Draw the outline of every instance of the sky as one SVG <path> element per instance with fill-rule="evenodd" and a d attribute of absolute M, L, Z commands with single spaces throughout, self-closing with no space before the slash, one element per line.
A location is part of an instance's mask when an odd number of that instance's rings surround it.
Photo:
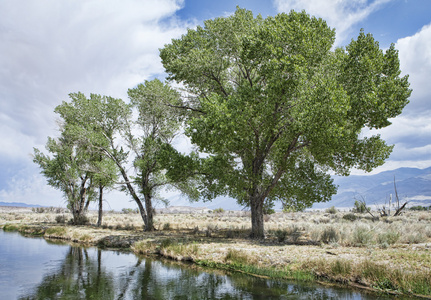
<path fill-rule="evenodd" d="M 408 74 L 413 91 L 408 104 L 401 115 L 392 120 L 392 125 L 377 132 L 389 143 L 396 147 L 385 165 L 376 169 L 373 173 L 404 167 L 431 167 L 431 0 L 425 0 L 253 0 L 249 1 L 243 0 L 156 0 L 0 0 L 0 202 L 20 202 L 50 206 L 66 206 L 61 193 L 48 186 L 38 167 L 32 161 L 33 146 L 43 150 L 48 136 L 58 136 L 57 117 L 52 110 L 63 101 L 68 101 L 68 94 L 74 92 L 103 94 L 127 100 L 127 90 L 146 80 L 165 77 L 158 50 L 175 38 L 179 38 L 187 29 L 202 25 L 204 20 L 231 15 L 238 6 L 266 17 L 293 10 L 306 12 L 327 21 L 328 25 L 336 30 L 335 47 L 343 47 L 358 36 L 360 29 L 372 34 L 382 49 L 387 49 L 393 42 L 399 51 L 402 74 Z M 109 206 L 113 209 L 135 206 L 126 197 L 115 192 L 107 195 Z M 171 194 L 171 205 L 184 204 Z"/>

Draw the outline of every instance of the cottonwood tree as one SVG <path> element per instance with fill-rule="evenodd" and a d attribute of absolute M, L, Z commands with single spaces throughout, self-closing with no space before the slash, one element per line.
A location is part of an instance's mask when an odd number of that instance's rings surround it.
<path fill-rule="evenodd" d="M 103 201 L 104 192 L 106 188 L 113 189 L 115 184 L 118 180 L 119 174 L 117 166 L 114 161 L 108 158 L 101 153 L 100 153 L 98 159 L 94 163 L 94 169 L 95 171 L 92 178 L 94 186 L 98 189 L 98 216 L 97 225 L 99 228 L 102 224 L 103 214 Z"/>
<path fill-rule="evenodd" d="M 180 104 L 180 95 L 176 91 L 166 84 L 163 84 L 158 78 L 138 85 L 136 88 L 129 89 L 128 94 L 132 105 L 138 110 L 138 117 L 136 124 L 139 131 L 139 135 L 134 135 L 130 132 L 126 137 L 129 147 L 135 154 L 134 165 L 137 172 L 136 181 L 139 188 L 139 192 L 143 195 L 147 211 L 148 220 L 147 221 L 149 230 L 153 229 L 153 216 L 154 210 L 152 205 L 154 198 L 164 201 L 158 193 L 161 189 L 167 186 L 175 186 L 180 180 L 174 181 L 165 176 L 165 164 L 161 155 L 161 151 L 164 147 L 172 145 L 174 138 L 178 135 L 182 120 L 182 113 L 167 107 L 165 103 L 176 104 Z"/>
<path fill-rule="evenodd" d="M 73 223 L 78 225 L 85 222 L 85 213 L 88 209 L 90 201 L 94 199 L 94 186 L 92 180 L 93 173 L 87 168 L 91 163 L 91 157 L 87 151 L 76 142 L 77 141 L 63 131 L 61 136 L 58 140 L 48 137 L 48 141 L 46 147 L 50 155 L 46 155 L 36 148 L 34 148 L 34 152 L 33 161 L 41 167 L 41 172 L 47 179 L 49 185 L 63 192 L 67 202 L 67 206 L 70 210 L 73 216 Z"/>
<path fill-rule="evenodd" d="M 407 76 L 400 77 L 398 54 L 393 45 L 384 53 L 372 36 L 363 32 L 345 48 L 332 49 L 336 31 L 329 28 L 324 20 L 309 16 L 306 12 L 283 13 L 265 19 L 260 16 L 254 17 L 251 11 L 238 8 L 233 16 L 204 21 L 204 26 L 192 29 L 160 50 L 161 59 L 170 80 L 183 84 L 189 94 L 178 107 L 187 111 L 186 132 L 198 149 L 210 155 L 206 166 L 213 166 L 200 190 L 210 198 L 225 193 L 251 208 L 252 238 L 264 237 L 263 208 L 277 200 L 299 207 L 307 207 L 316 202 L 327 201 L 337 192 L 327 171 L 347 176 L 351 167 L 369 171 L 383 164 L 393 149 L 376 134 L 366 138 L 361 135 L 363 128 L 380 129 L 391 124 L 389 119 L 400 114 L 411 92 Z"/>
<path fill-rule="evenodd" d="M 156 79 L 139 85 L 128 92 L 131 100 L 131 105 L 126 104 L 123 100 L 110 97 L 92 94 L 88 100 L 83 93 L 70 93 L 71 103 L 63 102 L 56 110 L 65 121 L 68 131 L 96 155 L 100 155 L 114 162 L 123 180 L 120 184 L 123 186 L 122 190 L 129 194 L 137 204 L 147 232 L 154 229 L 153 218 L 154 213 L 153 202 L 158 196 L 158 191 L 167 185 L 174 183 L 164 176 L 163 166 L 159 152 L 163 145 L 170 145 L 178 132 L 181 121 L 179 113 L 166 107 L 164 103 L 179 103 L 179 94 L 168 86 Z M 132 107 L 137 109 L 138 120 L 133 120 Z"/>

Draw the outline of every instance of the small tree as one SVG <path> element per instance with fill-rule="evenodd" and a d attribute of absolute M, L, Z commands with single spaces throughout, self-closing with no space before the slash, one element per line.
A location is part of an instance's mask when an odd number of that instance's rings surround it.
<path fill-rule="evenodd" d="M 103 193 L 106 188 L 113 188 L 114 184 L 118 181 L 118 169 L 114 161 L 104 156 L 100 153 L 98 160 L 94 162 L 95 172 L 93 176 L 93 181 L 94 185 L 98 188 L 98 218 L 97 225 L 99 228 L 102 224 L 103 212 Z"/>
<path fill-rule="evenodd" d="M 63 192 L 67 202 L 67 206 L 73 214 L 73 224 L 79 224 L 83 222 L 85 218 L 85 213 L 88 209 L 89 203 L 94 197 L 94 188 L 92 180 L 93 173 L 86 168 L 91 162 L 91 157 L 88 152 L 77 144 L 76 140 L 69 136 L 63 131 L 61 136 L 58 140 L 48 137 L 48 141 L 46 147 L 50 155 L 46 155 L 36 148 L 34 148 L 34 152 L 33 161 L 41 167 L 41 172 L 47 179 L 49 185 Z"/>
<path fill-rule="evenodd" d="M 363 202 L 361 201 L 355 200 L 354 205 L 353 212 L 360 213 L 364 213 L 368 211 L 366 210 L 368 210 L 364 201 Z"/>
<path fill-rule="evenodd" d="M 135 88 L 128 90 L 132 105 L 128 105 L 120 99 L 92 94 L 88 100 L 83 93 L 70 93 L 71 103 L 64 102 L 55 109 L 66 122 L 66 130 L 95 155 L 105 157 L 99 162 L 105 165 L 100 168 L 104 172 L 98 172 L 99 195 L 103 194 L 100 186 L 111 182 L 114 168 L 104 160 L 107 159 L 114 163 L 122 178 L 122 190 L 129 194 L 133 198 L 137 205 L 147 231 L 153 230 L 153 201 L 159 189 L 174 182 L 164 176 L 164 168 L 162 148 L 170 145 L 178 132 L 181 121 L 179 113 L 166 107 L 164 103 L 175 103 L 179 101 L 179 94 L 168 86 L 156 79 L 139 85 Z M 132 120 L 132 107 L 138 110 L 138 120 Z M 127 168 L 132 165 L 132 174 Z"/>

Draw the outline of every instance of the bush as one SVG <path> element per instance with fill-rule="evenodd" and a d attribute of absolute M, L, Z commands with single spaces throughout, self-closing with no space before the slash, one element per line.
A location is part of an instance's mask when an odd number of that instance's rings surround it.
<path fill-rule="evenodd" d="M 218 209 L 214 209 L 213 212 L 216 213 L 223 213 L 226 211 L 222 208 L 216 208 Z"/>
<path fill-rule="evenodd" d="M 278 242 L 284 242 L 286 240 L 288 233 L 287 231 L 282 229 L 279 229 L 275 231 L 274 234 L 277 238 Z"/>
<path fill-rule="evenodd" d="M 366 245 L 370 243 L 373 237 L 373 235 L 372 233 L 367 227 L 363 226 L 359 226 L 355 228 L 352 238 L 353 238 L 353 243 L 356 245 Z"/>
<path fill-rule="evenodd" d="M 138 210 L 137 209 L 127 208 L 123 208 L 122 211 L 123 214 L 131 214 L 138 213 Z"/>
<path fill-rule="evenodd" d="M 230 249 L 229 249 L 225 259 L 226 262 L 230 261 L 231 263 L 236 264 L 246 265 L 249 263 L 249 259 L 247 255 L 241 251 L 240 250 Z"/>
<path fill-rule="evenodd" d="M 174 244 L 173 240 L 168 238 L 169 239 L 165 239 L 161 241 L 160 248 L 163 249 L 168 247 Z"/>
<path fill-rule="evenodd" d="M 79 216 L 77 216 L 77 217 L 70 220 L 69 223 L 73 225 L 88 225 L 90 222 L 87 216 L 83 215 Z"/>
<path fill-rule="evenodd" d="M 391 231 L 387 231 L 389 232 L 382 233 L 377 236 L 377 242 L 382 245 L 388 244 L 386 245 L 392 245 L 396 243 L 399 239 L 400 238 L 400 234 L 397 232 Z"/>
<path fill-rule="evenodd" d="M 335 243 L 339 241 L 339 235 L 335 228 L 331 227 L 326 227 L 321 234 L 320 239 L 322 242 L 327 244 L 330 243 Z"/>
<path fill-rule="evenodd" d="M 335 214 L 339 211 L 333 206 L 331 207 L 326 209 L 326 213 Z"/>
<path fill-rule="evenodd" d="M 414 207 L 410 207 L 409 209 L 415 211 L 422 211 L 431 210 L 431 206 L 427 207 L 421 206 L 412 206 Z"/>
<path fill-rule="evenodd" d="M 352 222 L 356 220 L 357 220 L 358 217 L 354 214 L 353 213 L 349 213 L 343 216 L 344 221 L 345 220 L 352 221 Z"/>
<path fill-rule="evenodd" d="M 58 215 L 55 217 L 55 221 L 59 224 L 65 224 L 66 222 L 66 216 L 64 215 Z"/>
<path fill-rule="evenodd" d="M 293 226 L 290 227 L 288 231 L 288 234 L 292 239 L 295 244 L 299 239 L 301 235 L 301 232 L 299 227 L 293 225 Z"/>
<path fill-rule="evenodd" d="M 414 232 L 416 233 L 411 233 L 404 237 L 403 239 L 406 243 L 411 244 L 417 244 L 421 243 L 426 242 L 427 239 L 425 235 L 421 232 Z"/>
<path fill-rule="evenodd" d="M 367 208 L 364 202 L 361 202 L 356 200 L 354 204 L 354 206 L 353 211 L 357 213 L 363 213 L 367 212 Z"/>
<path fill-rule="evenodd" d="M 346 276 L 350 275 L 352 268 L 352 267 L 351 263 L 347 260 L 342 260 L 338 259 L 333 263 L 331 264 L 331 268 L 332 274 L 337 275 L 341 275 Z"/>
<path fill-rule="evenodd" d="M 163 230 L 167 230 L 166 231 L 171 229 L 170 223 L 168 222 L 169 223 L 165 223 L 163 226 Z"/>

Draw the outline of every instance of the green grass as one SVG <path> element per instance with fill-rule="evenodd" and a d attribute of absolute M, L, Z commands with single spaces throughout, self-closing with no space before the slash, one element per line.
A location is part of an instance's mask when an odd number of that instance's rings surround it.
<path fill-rule="evenodd" d="M 50 236 L 61 237 L 65 236 L 65 235 L 67 231 L 65 227 L 58 226 L 56 227 L 51 227 L 47 229 L 46 228 L 45 235 Z"/>
<path fill-rule="evenodd" d="M 10 224 L 8 223 L 3 226 L 3 230 L 7 232 L 19 231 L 20 226 L 14 224 Z"/>
<path fill-rule="evenodd" d="M 280 279 L 295 280 L 305 282 L 312 282 L 317 278 L 311 272 L 302 270 L 293 270 L 287 267 L 281 270 L 273 268 L 262 268 L 254 265 L 248 264 L 242 264 L 238 262 L 222 263 L 215 262 L 206 260 L 198 260 L 194 262 L 198 265 L 206 267 L 219 269 L 224 270 L 241 272 L 249 275 L 262 277 L 266 277 L 274 279 Z"/>

